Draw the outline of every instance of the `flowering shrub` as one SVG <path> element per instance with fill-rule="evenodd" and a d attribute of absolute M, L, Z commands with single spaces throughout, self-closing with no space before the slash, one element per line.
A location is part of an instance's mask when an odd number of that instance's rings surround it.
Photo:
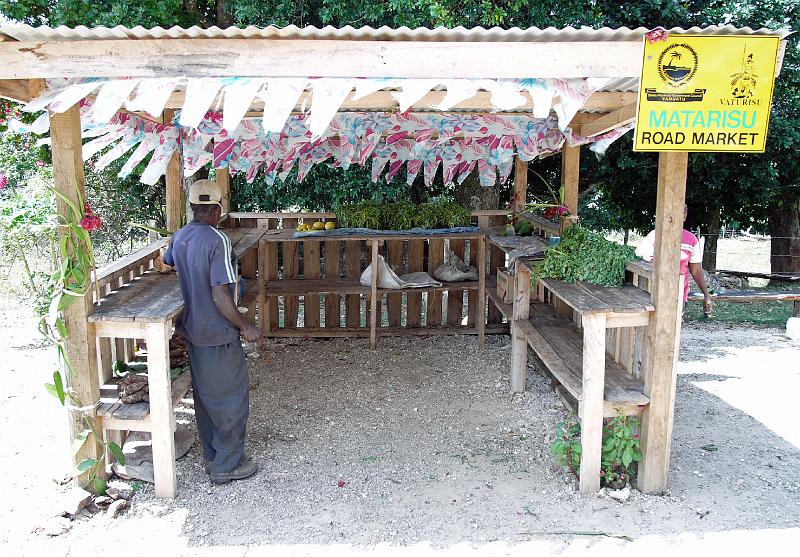
<path fill-rule="evenodd" d="M 668 38 L 668 34 L 667 30 L 661 27 L 657 27 L 646 34 L 645 36 L 649 43 L 652 44 L 656 42 L 666 41 Z"/>
<path fill-rule="evenodd" d="M 568 208 L 562 205 L 556 206 L 550 206 L 544 209 L 544 217 L 548 220 L 554 221 L 561 217 L 566 216 L 569 214 Z"/>
<path fill-rule="evenodd" d="M 99 229 L 102 225 L 102 219 L 98 215 L 94 213 L 87 201 L 85 204 L 85 213 L 80 223 L 81 228 L 86 231 L 89 232 Z"/>

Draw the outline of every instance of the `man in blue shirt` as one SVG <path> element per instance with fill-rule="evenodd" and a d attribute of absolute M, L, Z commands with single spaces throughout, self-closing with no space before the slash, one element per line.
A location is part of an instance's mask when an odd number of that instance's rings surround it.
<path fill-rule="evenodd" d="M 222 215 L 221 191 L 217 183 L 201 179 L 190 186 L 189 200 L 194 217 L 192 221 L 176 232 L 163 258 L 164 262 L 176 268 L 185 305 L 175 327 L 186 337 L 193 388 L 194 406 L 198 430 L 212 483 L 220 484 L 249 477 L 256 473 L 257 465 L 244 452 L 246 426 L 249 413 L 249 381 L 240 335 L 250 342 L 260 339 L 260 331 L 246 321 L 238 310 L 234 299 L 237 280 L 237 263 L 228 237 L 216 228 Z"/>

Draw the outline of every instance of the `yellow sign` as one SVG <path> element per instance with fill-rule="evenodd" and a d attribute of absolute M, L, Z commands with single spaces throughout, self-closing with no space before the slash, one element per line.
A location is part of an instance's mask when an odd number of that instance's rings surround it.
<path fill-rule="evenodd" d="M 779 38 L 767 36 L 708 36 L 670 35 L 667 40 L 650 43 L 645 38 L 643 63 L 638 101 L 634 148 L 638 151 L 764 152 L 774 85 Z"/>

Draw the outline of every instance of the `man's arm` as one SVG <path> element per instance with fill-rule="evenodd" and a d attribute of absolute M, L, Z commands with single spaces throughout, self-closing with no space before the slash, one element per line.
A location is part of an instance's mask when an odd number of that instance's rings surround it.
<path fill-rule="evenodd" d="M 261 335 L 260 330 L 247 322 L 237 308 L 230 293 L 228 285 L 220 285 L 218 286 L 212 286 L 212 298 L 216 307 L 225 318 L 240 330 L 245 339 L 249 342 L 257 341 Z"/>
<path fill-rule="evenodd" d="M 689 262 L 689 271 L 698 286 L 704 294 L 704 305 L 705 313 L 710 313 L 712 308 L 712 301 L 706 285 L 701 263 L 693 263 Z"/>

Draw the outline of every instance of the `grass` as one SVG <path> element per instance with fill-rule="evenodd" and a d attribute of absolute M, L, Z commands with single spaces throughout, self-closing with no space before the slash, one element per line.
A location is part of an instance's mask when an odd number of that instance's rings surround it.
<path fill-rule="evenodd" d="M 703 316 L 702 302 L 688 302 L 684 311 L 684 322 L 695 322 L 714 321 L 726 323 L 763 325 L 784 328 L 788 319 L 792 316 L 793 302 L 781 302 L 737 303 L 720 301 L 714 303 L 713 315 L 710 319 Z"/>

